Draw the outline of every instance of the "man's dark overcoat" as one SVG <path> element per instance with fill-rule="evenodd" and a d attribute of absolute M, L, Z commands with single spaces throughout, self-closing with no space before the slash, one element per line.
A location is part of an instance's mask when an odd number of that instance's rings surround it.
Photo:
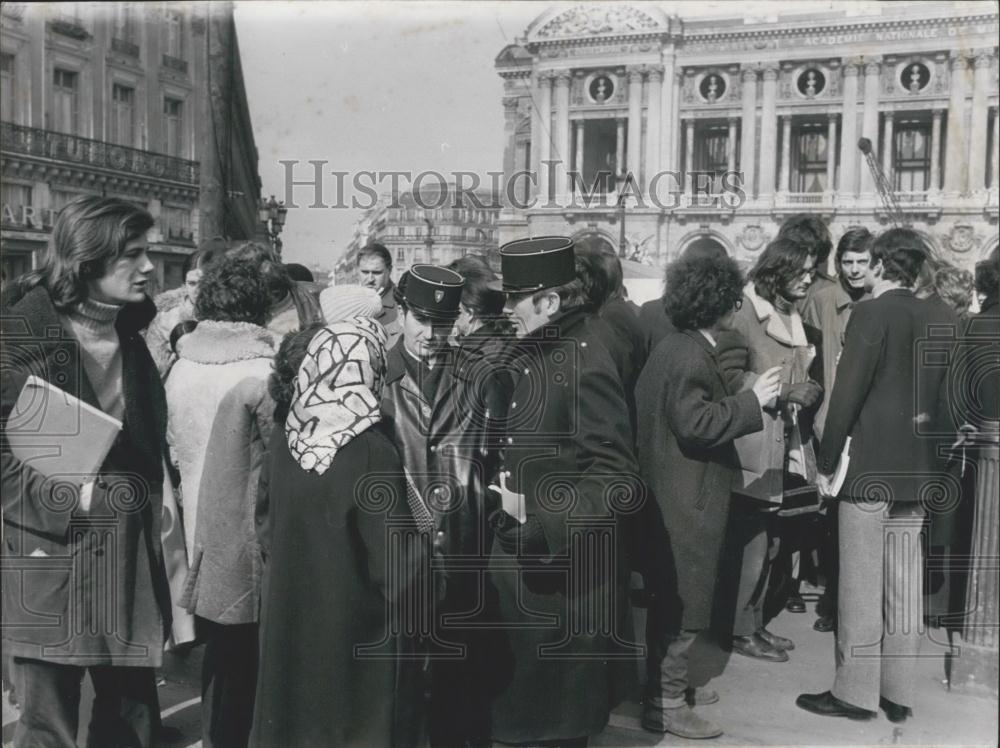
<path fill-rule="evenodd" d="M 524 495 L 527 522 L 522 526 L 501 510 L 496 513 L 497 530 L 492 559 L 492 580 L 499 594 L 501 622 L 512 657 L 509 671 L 503 674 L 503 691 L 493 703 L 493 738 L 510 743 L 574 738 L 597 734 L 606 726 L 610 710 L 619 702 L 636 657 L 628 617 L 628 568 L 619 520 L 642 500 L 623 391 L 610 356 L 588 327 L 586 310 L 573 309 L 516 344 L 518 355 L 503 466 L 508 488 Z"/>
<path fill-rule="evenodd" d="M 730 505 L 732 480 L 738 468 L 733 439 L 763 429 L 762 412 L 755 394 L 748 390 L 732 395 L 727 387 L 709 341 L 698 331 L 671 332 L 657 345 L 635 389 L 639 428 L 637 448 L 641 473 L 660 509 L 671 540 L 682 607 L 682 628 L 692 630 L 706 629 L 710 621 L 713 597 Z"/>

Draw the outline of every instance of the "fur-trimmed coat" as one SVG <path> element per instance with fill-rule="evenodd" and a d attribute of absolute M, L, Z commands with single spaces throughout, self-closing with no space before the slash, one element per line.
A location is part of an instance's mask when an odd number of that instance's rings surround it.
<path fill-rule="evenodd" d="M 250 323 L 204 321 L 179 341 L 179 357 L 165 382 L 169 408 L 168 439 L 181 472 L 185 534 L 191 564 L 182 605 L 192 613 L 221 624 L 247 623 L 257 621 L 261 573 L 261 562 L 256 537 L 254 515 L 259 476 L 273 422 L 274 405 L 266 387 L 276 346 L 271 332 Z"/>

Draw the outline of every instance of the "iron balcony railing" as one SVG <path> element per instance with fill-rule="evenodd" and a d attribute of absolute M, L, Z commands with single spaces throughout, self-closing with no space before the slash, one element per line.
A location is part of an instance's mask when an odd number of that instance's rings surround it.
<path fill-rule="evenodd" d="M 140 55 L 140 49 L 138 45 L 125 39 L 115 38 L 111 38 L 111 49 L 115 52 L 138 59 Z"/>
<path fill-rule="evenodd" d="M 192 161 L 63 133 L 4 122 L 0 124 L 0 147 L 3 151 L 51 159 L 64 162 L 197 185 L 199 181 L 199 163 Z"/>

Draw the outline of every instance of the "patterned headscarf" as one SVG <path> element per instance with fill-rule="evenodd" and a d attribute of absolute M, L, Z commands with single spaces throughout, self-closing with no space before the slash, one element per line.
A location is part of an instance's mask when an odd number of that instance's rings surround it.
<path fill-rule="evenodd" d="M 298 372 L 293 401 L 286 420 L 285 431 L 289 449 L 302 468 L 322 475 L 330 466 L 337 451 L 362 432 L 380 421 L 380 399 L 385 368 L 385 347 L 387 336 L 381 324 L 369 318 L 357 317 L 323 327 L 313 338 Z"/>

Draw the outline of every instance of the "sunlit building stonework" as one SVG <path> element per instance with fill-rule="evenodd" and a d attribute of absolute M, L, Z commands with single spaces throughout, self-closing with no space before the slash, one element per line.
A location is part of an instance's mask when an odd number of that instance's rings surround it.
<path fill-rule="evenodd" d="M 180 285 L 183 262 L 206 233 L 238 239 L 256 237 L 260 184 L 255 147 L 232 22 L 232 8 L 228 3 L 208 4 L 156 3 L 56 3 L 35 5 L 3 3 L 0 40 L 2 193 L 3 272 L 8 280 L 36 265 L 47 243 L 56 214 L 68 202 L 85 193 L 121 197 L 145 207 L 157 221 L 149 240 L 159 289 Z M 211 99 L 210 85 L 221 69 L 231 71 Z M 218 198 L 206 203 L 206 190 Z"/>
<path fill-rule="evenodd" d="M 715 242 L 742 261 L 752 261 L 789 214 L 811 211 L 829 221 L 835 239 L 853 224 L 880 230 L 890 224 L 857 140 L 868 137 L 908 221 L 945 255 L 966 268 L 997 246 L 998 186 L 998 14 L 991 3 L 859 3 L 857 16 L 843 12 L 762 18 L 678 18 L 649 3 L 565 6 L 542 13 L 516 42 L 502 49 L 494 64 L 504 83 L 505 132 L 504 171 L 515 187 L 499 221 L 501 243 L 530 235 L 563 234 L 618 249 L 621 238 L 620 212 L 615 207 L 617 191 L 635 192 L 620 177 L 630 171 L 646 200 L 626 200 L 624 243 L 628 256 L 659 267 L 695 242 Z M 745 198 L 738 207 L 696 204 L 689 188 L 693 174 L 709 192 L 720 192 L 725 172 L 743 172 Z M 666 193 L 676 188 L 665 172 L 681 172 L 686 193 L 678 201 Z M 662 197 L 658 206 L 649 199 L 650 188 Z M 534 185 L 518 172 L 538 174 Z M 596 193 L 588 207 L 584 190 Z M 780 13 L 780 3 L 763 9 Z"/>

